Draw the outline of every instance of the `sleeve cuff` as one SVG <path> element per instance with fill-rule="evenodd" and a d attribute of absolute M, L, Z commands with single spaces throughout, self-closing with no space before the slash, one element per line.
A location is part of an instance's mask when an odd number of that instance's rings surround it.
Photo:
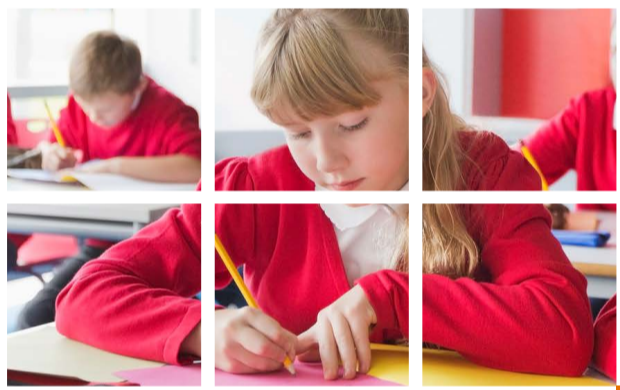
<path fill-rule="evenodd" d="M 176 365 L 190 364 L 195 359 L 188 355 L 180 355 L 180 346 L 190 333 L 198 324 L 201 320 L 201 302 L 193 299 L 186 314 L 177 328 L 172 333 L 165 345 L 163 355 L 165 363 Z"/>

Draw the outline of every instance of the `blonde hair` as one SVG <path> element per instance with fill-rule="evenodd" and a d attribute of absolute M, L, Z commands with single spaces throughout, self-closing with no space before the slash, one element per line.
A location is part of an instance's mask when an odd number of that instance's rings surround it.
<path fill-rule="evenodd" d="M 450 111 L 449 102 L 441 73 L 429 59 L 423 47 L 423 67 L 432 70 L 437 80 L 435 97 L 431 106 L 423 120 L 423 189 L 429 191 L 443 191 L 463 189 L 463 181 L 461 167 L 465 157 L 458 140 L 458 131 L 465 130 L 466 126 L 463 120 Z M 423 273 L 441 274 L 453 278 L 472 276 L 478 263 L 478 247 L 468 232 L 457 204 L 423 204 Z"/>
<path fill-rule="evenodd" d="M 132 93 L 138 86 L 143 75 L 141 54 L 137 45 L 131 40 L 123 38 L 111 31 L 98 31 L 88 35 L 80 42 L 71 59 L 69 77 L 70 89 L 77 95 L 84 98 L 88 98 L 109 92 L 120 94 Z"/>
<path fill-rule="evenodd" d="M 251 96 L 258 109 L 272 120 L 282 114 L 282 109 L 292 112 L 304 120 L 309 120 L 322 116 L 333 116 L 345 112 L 379 104 L 380 96 L 370 83 L 381 79 L 397 76 L 405 80 L 408 89 L 408 11 L 403 9 L 278 9 L 263 27 L 258 43 Z M 364 49 L 366 53 L 360 54 L 358 49 Z"/>

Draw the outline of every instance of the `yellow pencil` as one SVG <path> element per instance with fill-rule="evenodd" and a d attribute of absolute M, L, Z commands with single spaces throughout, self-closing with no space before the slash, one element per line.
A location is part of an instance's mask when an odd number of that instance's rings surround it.
<path fill-rule="evenodd" d="M 536 161 L 532 154 L 522 141 L 521 142 L 521 150 L 523 154 L 523 155 L 526 159 L 538 173 L 541 179 L 542 185 L 542 190 L 544 191 L 548 191 L 548 183 Z"/>
<path fill-rule="evenodd" d="M 64 148 L 66 146 L 64 140 L 60 131 L 51 113 L 51 111 L 46 100 L 44 100 L 45 110 L 46 108 L 47 114 L 49 119 L 56 139 L 59 145 Z"/>
<path fill-rule="evenodd" d="M 215 247 L 226 267 L 243 296 L 250 307 L 260 309 L 244 282 L 228 253 L 221 242 L 216 233 L 215 236 Z M 288 356 L 284 360 L 284 367 L 293 375 L 296 373 L 292 362 Z"/>

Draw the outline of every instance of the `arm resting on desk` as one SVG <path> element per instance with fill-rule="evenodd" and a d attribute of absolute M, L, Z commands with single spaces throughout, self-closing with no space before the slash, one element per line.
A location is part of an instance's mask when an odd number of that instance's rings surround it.
<path fill-rule="evenodd" d="M 511 371 L 570 376 L 582 375 L 591 357 L 593 345 L 593 331 L 585 278 L 573 268 L 550 232 L 550 217 L 542 205 L 471 205 L 472 212 L 485 214 L 484 223 L 475 230 L 482 233 L 477 237 L 480 247 L 480 266 L 487 274 L 482 281 L 464 277 L 455 279 L 433 274 L 423 274 L 423 341 L 452 349 L 478 364 Z"/>
<path fill-rule="evenodd" d="M 180 209 L 172 209 L 156 222 L 146 227 L 133 237 L 112 247 L 99 258 L 85 265 L 58 297 L 56 323 L 59 332 L 70 338 L 116 353 L 140 358 L 176 364 L 192 361 L 192 357 L 180 353 L 182 344 L 201 321 L 201 302 L 191 298 L 201 290 L 200 225 L 200 205 L 185 205 Z"/>

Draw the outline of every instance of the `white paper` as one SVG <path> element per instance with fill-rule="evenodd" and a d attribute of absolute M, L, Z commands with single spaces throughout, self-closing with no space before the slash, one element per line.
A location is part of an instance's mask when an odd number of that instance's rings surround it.
<path fill-rule="evenodd" d="M 26 372 L 77 378 L 91 382 L 119 382 L 123 380 L 112 374 L 119 371 L 161 367 L 163 363 L 132 358 L 111 353 L 66 338 L 58 333 L 53 322 L 52 323 L 7 335 L 7 369 Z"/>

